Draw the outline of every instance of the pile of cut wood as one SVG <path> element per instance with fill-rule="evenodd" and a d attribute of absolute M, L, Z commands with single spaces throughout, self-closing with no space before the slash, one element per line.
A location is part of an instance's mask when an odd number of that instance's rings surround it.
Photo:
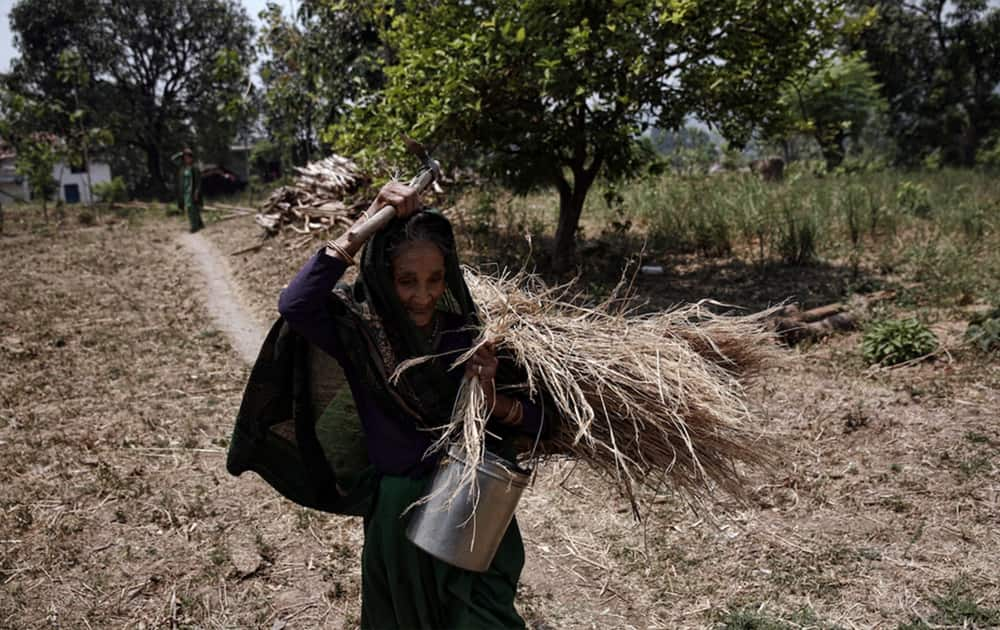
<path fill-rule="evenodd" d="M 369 202 L 365 194 L 371 180 L 351 159 L 337 155 L 332 155 L 324 159 L 296 169 L 299 174 L 293 184 L 276 189 L 263 204 L 255 220 L 265 231 L 267 236 L 275 236 L 283 230 L 303 235 L 302 240 L 307 243 L 315 236 L 322 237 L 335 226 L 349 226 Z"/>
<path fill-rule="evenodd" d="M 788 304 L 771 315 L 772 326 L 778 336 L 790 345 L 794 345 L 803 341 L 820 339 L 838 331 L 853 330 L 858 326 L 858 313 L 867 309 L 870 304 L 894 297 L 894 291 L 879 291 L 871 294 L 854 296 L 849 303 L 834 303 L 802 311 L 797 304 Z"/>

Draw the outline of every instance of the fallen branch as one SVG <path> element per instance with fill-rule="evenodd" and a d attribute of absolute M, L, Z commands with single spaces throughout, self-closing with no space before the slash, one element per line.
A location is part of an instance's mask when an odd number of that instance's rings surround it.
<path fill-rule="evenodd" d="M 299 174 L 293 184 L 276 189 L 265 201 L 255 219 L 268 236 L 274 236 L 287 229 L 302 234 L 326 230 L 335 225 L 352 222 L 368 204 L 368 198 L 354 199 L 355 194 L 363 197 L 371 180 L 352 160 L 338 155 L 332 155 L 324 159 L 296 169 Z"/>
<path fill-rule="evenodd" d="M 212 204 L 216 207 L 228 210 L 241 212 L 245 214 L 254 214 L 258 211 L 256 209 L 239 206 L 232 205 L 228 204 L 218 204 Z"/>
<path fill-rule="evenodd" d="M 874 302 L 890 298 L 896 294 L 892 291 L 881 291 L 870 294 L 855 296 L 849 304 L 838 302 L 813 308 L 802 312 L 796 304 L 790 304 L 775 310 L 771 316 L 772 326 L 781 339 L 790 345 L 795 345 L 806 340 L 817 340 L 841 331 L 855 330 L 859 325 L 859 317 L 856 312 L 865 310 Z"/>
<path fill-rule="evenodd" d="M 256 251 L 263 247 L 266 241 L 262 240 L 258 243 L 233 252 L 228 255 L 235 256 Z"/>

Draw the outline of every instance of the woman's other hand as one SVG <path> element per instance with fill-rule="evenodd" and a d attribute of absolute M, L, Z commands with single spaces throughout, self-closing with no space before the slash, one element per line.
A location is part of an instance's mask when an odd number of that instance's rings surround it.
<path fill-rule="evenodd" d="M 498 360 L 496 356 L 495 348 L 492 343 L 486 343 L 478 349 L 466 363 L 466 369 L 465 373 L 467 378 L 477 377 L 485 395 L 486 407 L 491 410 L 492 417 L 505 424 L 518 425 L 522 422 L 524 410 L 520 402 L 513 398 L 496 393 L 495 378 L 498 367 Z"/>
<path fill-rule="evenodd" d="M 466 377 L 476 376 L 486 396 L 487 407 L 491 408 L 495 407 L 495 386 L 494 379 L 496 375 L 498 364 L 494 347 L 492 343 L 486 343 L 478 349 L 466 363 Z"/>
<path fill-rule="evenodd" d="M 406 218 L 420 210 L 422 206 L 419 191 L 401 182 L 393 181 L 384 185 L 366 213 L 369 217 L 388 204 L 396 209 L 397 218 Z"/>
<path fill-rule="evenodd" d="M 466 363 L 466 376 L 476 375 L 482 381 L 493 381 L 496 374 L 498 363 L 496 356 L 495 349 L 492 343 L 487 342 L 478 349 L 469 359 Z"/>

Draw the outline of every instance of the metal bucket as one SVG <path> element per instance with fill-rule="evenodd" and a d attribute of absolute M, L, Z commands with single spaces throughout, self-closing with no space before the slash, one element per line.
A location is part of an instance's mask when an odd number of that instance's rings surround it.
<path fill-rule="evenodd" d="M 487 452 L 485 460 L 476 467 L 479 498 L 475 511 L 471 489 L 465 488 L 448 504 L 456 489 L 463 469 L 467 465 L 453 446 L 442 460 L 433 477 L 427 492 L 427 501 L 414 509 L 406 533 L 408 539 L 420 548 L 435 557 L 456 567 L 479 572 L 487 570 L 512 519 L 521 493 L 528 483 L 530 474 L 509 461 Z"/>

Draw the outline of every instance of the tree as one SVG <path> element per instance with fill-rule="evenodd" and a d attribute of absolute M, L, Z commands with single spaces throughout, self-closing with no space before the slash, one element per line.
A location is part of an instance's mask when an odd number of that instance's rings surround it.
<path fill-rule="evenodd" d="M 17 173 L 25 177 L 28 181 L 33 199 L 40 198 L 42 203 L 43 217 L 47 220 L 47 201 L 58 189 L 58 183 L 53 176 L 55 166 L 60 158 L 60 149 L 56 138 L 40 134 L 34 134 L 18 144 L 15 166 Z"/>
<path fill-rule="evenodd" d="M 192 139 L 196 129 L 215 144 L 230 143 L 231 137 L 205 136 L 205 128 L 236 124 L 228 118 L 226 106 L 244 95 L 251 58 L 252 25 L 237 0 L 19 0 L 11 10 L 10 19 L 20 57 L 14 60 L 5 88 L 34 99 L 67 102 L 78 98 L 83 112 L 99 112 L 103 125 L 112 131 L 120 164 L 139 161 L 145 165 L 142 173 L 135 175 L 140 192 L 165 193 L 164 153 Z M 68 50 L 76 56 L 87 78 L 86 85 L 68 85 L 59 76 L 59 67 L 51 62 Z M 62 135 L 69 132 L 57 121 L 38 120 L 39 127 Z"/>
<path fill-rule="evenodd" d="M 765 135 L 774 138 L 784 138 L 796 133 L 811 136 L 819 147 L 828 169 L 833 169 L 840 165 L 846 155 L 848 141 L 852 140 L 856 143 L 869 123 L 884 113 L 888 106 L 880 92 L 881 86 L 875 81 L 875 73 L 865 61 L 862 53 L 843 55 L 831 55 L 795 73 L 785 85 L 777 108 L 767 118 L 763 126 Z"/>
<path fill-rule="evenodd" d="M 3 119 L 0 123 L 0 136 L 8 140 L 18 153 L 18 167 L 28 178 L 35 193 L 43 195 L 43 212 L 45 212 L 45 199 L 54 192 L 51 182 L 54 165 L 60 161 L 73 165 L 87 165 L 93 150 L 110 144 L 113 140 L 107 128 L 87 126 L 87 122 L 97 117 L 95 113 L 86 111 L 81 101 L 79 91 L 87 82 L 88 74 L 79 57 L 72 50 L 63 50 L 54 66 L 54 75 L 50 85 L 54 88 L 52 99 L 39 99 L 6 90 L 0 91 L 0 109 L 3 113 Z M 88 190 L 92 188 L 88 169 L 85 176 Z"/>
<path fill-rule="evenodd" d="M 685 173 L 705 173 L 720 159 L 719 147 L 707 130 L 691 125 L 687 125 L 676 130 L 670 130 L 652 129 L 648 135 L 652 146 L 658 153 L 663 155 L 670 166 L 674 171 Z"/>
<path fill-rule="evenodd" d="M 890 127 L 899 147 L 897 152 L 902 162 L 917 163 L 933 152 L 939 152 L 944 163 L 968 166 L 974 164 L 976 152 L 986 138 L 1000 129 L 1000 44 L 1000 7 L 982 0 L 857 0 L 851 4 L 858 14 L 871 12 L 877 17 L 859 38 L 848 40 L 852 48 L 865 51 L 867 60 L 875 70 L 889 104 Z"/>
<path fill-rule="evenodd" d="M 259 115 L 259 100 L 253 89 L 245 62 L 235 50 L 231 49 L 217 53 L 213 58 L 211 71 L 205 78 L 210 82 L 203 88 L 204 94 L 203 105 L 191 116 L 191 126 L 197 139 L 195 143 L 200 149 L 200 156 L 205 161 L 225 165 L 230 158 L 230 148 L 235 139 L 249 137 L 256 126 Z M 233 86 L 242 86 L 239 90 L 229 88 Z"/>
<path fill-rule="evenodd" d="M 49 103 L 39 102 L 5 90 L 0 90 L 0 136 L 14 148 L 16 154 L 15 163 L 16 172 L 27 179 L 33 198 L 41 197 L 43 216 L 47 221 L 47 201 L 57 189 L 57 183 L 53 176 L 56 163 L 65 155 L 65 146 L 58 137 L 52 134 L 35 131 L 37 121 L 56 119 L 56 107 Z"/>
<path fill-rule="evenodd" d="M 321 132 L 340 118 L 350 102 L 363 92 L 379 89 L 382 84 L 381 62 L 384 51 L 376 28 L 364 12 L 352 9 L 345 3 L 326 0 L 307 0 L 301 4 L 295 15 L 287 17 L 277 3 L 269 3 L 260 16 L 264 24 L 258 40 L 259 50 L 265 58 L 259 72 L 263 86 L 262 104 L 263 124 L 279 151 L 284 168 L 308 162 L 319 149 Z"/>
<path fill-rule="evenodd" d="M 88 71 L 76 51 L 66 48 L 60 55 L 57 76 L 60 82 L 68 89 L 67 102 L 52 101 L 48 104 L 61 117 L 57 118 L 59 127 L 67 131 L 61 140 L 65 143 L 64 156 L 71 165 L 83 165 L 88 192 L 92 194 L 93 190 L 89 166 L 92 153 L 95 148 L 111 145 L 113 138 L 109 130 L 100 126 L 89 127 L 86 122 L 97 118 L 96 112 L 84 110 L 80 92 L 89 82 Z"/>
<path fill-rule="evenodd" d="M 552 259 L 556 269 L 566 270 L 573 259 L 576 233 L 586 195 L 599 173 L 615 176 L 635 166 L 636 140 L 647 127 L 678 128 L 689 113 L 711 123 L 731 138 L 742 138 L 770 105 L 781 81 L 817 54 L 838 16 L 830 3 L 814 0 L 765 3 L 746 0 L 618 0 L 614 2 L 547 0 L 497 0 L 455 3 L 414 0 L 378 3 L 375 22 L 385 24 L 382 39 L 390 44 L 397 60 L 386 66 L 386 89 L 360 102 L 346 122 L 328 129 L 327 140 L 351 153 L 384 151 L 401 131 L 436 143 L 459 159 L 479 156 L 484 169 L 521 189 L 552 184 L 559 192 L 560 208 Z"/>
<path fill-rule="evenodd" d="M 86 91 L 81 97 L 84 103 L 96 99 L 94 78 L 106 64 L 110 51 L 101 39 L 98 27 L 98 14 L 89 0 L 33 0 L 26 2 L 22 0 L 14 4 L 10 11 L 9 18 L 14 44 L 20 55 L 11 60 L 11 71 L 4 79 L 4 88 L 27 98 L 43 101 L 71 102 L 74 91 Z M 66 51 L 74 53 L 88 79 L 81 85 L 66 82 L 64 75 L 64 67 L 58 61 Z M 38 126 L 47 130 L 55 128 L 61 121 L 57 119 L 38 119 Z"/>

